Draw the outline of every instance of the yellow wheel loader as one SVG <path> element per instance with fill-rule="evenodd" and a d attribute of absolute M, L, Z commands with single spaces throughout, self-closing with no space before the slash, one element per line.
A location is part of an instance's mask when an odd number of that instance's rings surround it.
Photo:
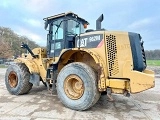
<path fill-rule="evenodd" d="M 96 24 L 96 30 L 91 29 L 85 30 L 89 23 L 84 19 L 80 17 L 76 14 L 72 12 L 68 12 L 44 18 L 45 24 L 45 28 L 48 32 L 47 37 L 47 48 L 36 48 L 31 51 L 27 44 L 22 43 L 21 47 L 27 49 L 29 53 L 28 54 L 16 59 L 16 64 L 10 65 L 7 70 L 5 76 L 5 83 L 8 90 L 11 94 L 18 95 L 25 94 L 29 92 L 33 85 L 39 85 L 41 80 L 47 87 L 51 92 L 56 90 L 59 98 L 64 105 L 72 109 L 77 110 L 84 110 L 88 109 L 94 105 L 98 100 L 102 92 L 107 92 L 107 94 L 115 93 L 129 95 L 129 93 L 138 93 L 154 87 L 154 73 L 151 71 L 146 69 L 146 61 L 142 38 L 141 38 L 140 34 L 131 32 L 109 31 L 101 28 L 101 23 L 103 20 L 103 14 L 97 19 Z"/>

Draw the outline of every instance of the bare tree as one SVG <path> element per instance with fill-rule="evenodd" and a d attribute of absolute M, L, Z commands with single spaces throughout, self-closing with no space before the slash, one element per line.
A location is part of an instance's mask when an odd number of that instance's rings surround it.
<path fill-rule="evenodd" d="M 0 58 L 11 58 L 13 54 L 11 47 L 8 42 L 3 42 L 1 39 L 0 41 Z"/>
<path fill-rule="evenodd" d="M 20 55 L 24 52 L 27 51 L 20 48 L 21 44 L 21 42 L 28 43 L 28 45 L 29 45 L 31 49 L 38 47 L 39 47 L 35 42 L 28 39 L 27 37 L 18 35 L 19 34 L 13 33 L 15 32 L 10 29 L 11 28 L 2 27 L 0 25 L 0 58 L 11 58 L 12 56 L 16 56 L 15 57 Z"/>

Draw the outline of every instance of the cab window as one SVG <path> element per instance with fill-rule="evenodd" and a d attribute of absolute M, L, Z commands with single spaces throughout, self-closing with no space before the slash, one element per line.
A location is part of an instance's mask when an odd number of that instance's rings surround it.
<path fill-rule="evenodd" d="M 79 34 L 84 32 L 84 28 L 83 28 L 81 23 L 80 25 L 80 23 L 73 20 L 68 20 L 68 26 L 67 31 L 67 35 L 72 35 Z"/>
<path fill-rule="evenodd" d="M 51 40 L 58 40 L 63 39 L 63 23 L 62 19 L 60 19 L 58 20 L 53 22 L 51 25 L 52 36 Z"/>

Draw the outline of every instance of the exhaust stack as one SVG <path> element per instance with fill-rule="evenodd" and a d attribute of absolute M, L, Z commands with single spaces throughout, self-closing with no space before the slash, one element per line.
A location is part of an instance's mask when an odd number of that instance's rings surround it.
<path fill-rule="evenodd" d="M 101 28 L 101 23 L 103 20 L 103 13 L 96 21 L 96 30 L 100 30 Z"/>

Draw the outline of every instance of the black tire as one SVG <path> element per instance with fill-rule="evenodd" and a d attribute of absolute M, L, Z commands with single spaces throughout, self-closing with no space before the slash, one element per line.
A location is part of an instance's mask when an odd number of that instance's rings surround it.
<path fill-rule="evenodd" d="M 6 87 L 9 92 L 14 95 L 20 95 L 28 93 L 31 89 L 33 85 L 33 84 L 29 82 L 30 78 L 30 74 L 29 70 L 24 63 L 16 63 L 18 64 L 13 64 L 8 67 L 5 75 L 5 81 Z"/>
<path fill-rule="evenodd" d="M 71 63 L 65 66 L 60 72 L 57 78 L 57 92 L 58 96 L 63 104 L 68 107 L 75 110 L 80 110 L 80 111 L 88 109 L 91 107 L 99 100 L 100 96 L 100 92 L 98 91 L 97 84 L 97 76 L 94 71 L 91 67 L 83 63 L 77 62 L 73 63 Z M 65 81 L 68 76 L 70 76 L 71 75 L 75 75 L 79 77 L 82 81 L 83 83 L 84 89 L 83 93 L 81 97 L 77 99 L 72 99 L 69 97 L 67 95 L 64 89 L 65 89 Z"/>

